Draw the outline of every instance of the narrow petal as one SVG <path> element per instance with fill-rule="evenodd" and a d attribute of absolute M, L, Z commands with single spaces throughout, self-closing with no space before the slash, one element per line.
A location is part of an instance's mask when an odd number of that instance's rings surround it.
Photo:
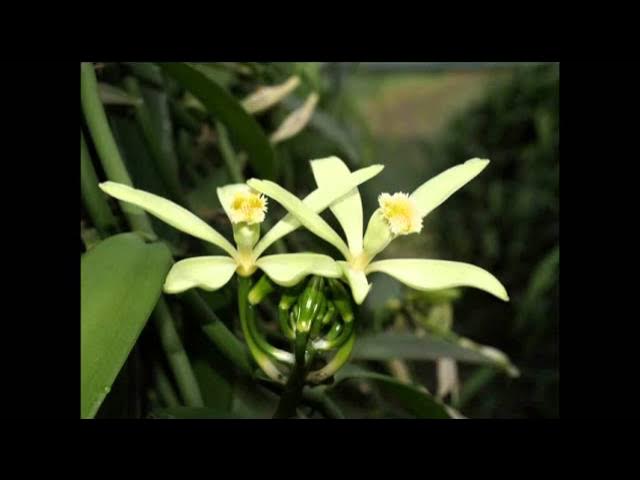
<path fill-rule="evenodd" d="M 151 193 L 114 182 L 109 181 L 99 184 L 100 188 L 109 195 L 122 201 L 130 203 L 139 207 L 175 228 L 195 237 L 202 239 L 219 247 L 232 256 L 236 256 L 236 251 L 231 243 L 201 219 L 186 209 L 169 200 Z"/>
<path fill-rule="evenodd" d="M 226 256 L 204 256 L 190 258 L 176 262 L 169 272 L 165 280 L 164 291 L 171 294 L 180 293 L 191 288 L 197 287 L 210 291 L 219 289 L 227 283 L 235 272 L 237 265 L 234 260 Z"/>
<path fill-rule="evenodd" d="M 368 283 L 365 273 L 361 270 L 356 270 L 350 267 L 347 262 L 338 261 L 338 263 L 342 269 L 344 275 L 350 286 L 354 300 L 358 305 L 362 304 L 368 293 L 372 285 Z"/>
<path fill-rule="evenodd" d="M 272 198 L 282 205 L 287 211 L 295 216 L 306 228 L 319 237 L 333 245 L 347 258 L 349 258 L 349 250 L 346 244 L 334 230 L 316 213 L 294 195 L 275 183 L 267 180 L 250 179 L 247 183 L 256 190 Z"/>
<path fill-rule="evenodd" d="M 349 248 L 354 255 L 361 253 L 363 244 L 363 211 L 362 202 L 357 186 L 338 201 L 332 204 L 330 208 L 332 212 L 340 224 L 346 236 Z M 323 159 L 316 160 L 311 162 L 312 169 L 316 182 L 319 187 L 330 187 L 335 183 L 336 179 L 347 176 L 351 173 L 346 164 L 337 157 L 333 156 Z"/>
<path fill-rule="evenodd" d="M 292 254 L 281 254 L 266 256 L 259 258 L 256 264 L 263 271 L 276 283 L 282 286 L 289 287 L 297 284 L 305 277 L 310 274 L 333 278 L 338 278 L 342 275 L 342 271 L 334 260 L 329 256 L 311 253 L 294 253 Z"/>
<path fill-rule="evenodd" d="M 475 177 L 489 164 L 489 160 L 484 159 L 474 158 L 456 166 L 450 168 L 429 180 L 415 190 L 411 195 L 416 205 L 419 215 L 423 218 L 449 198 L 454 193 Z"/>
<path fill-rule="evenodd" d="M 349 175 L 336 179 L 332 186 L 324 188 L 319 188 L 310 193 L 303 201 L 313 212 L 320 213 L 325 209 L 333 202 L 346 194 L 354 188 L 378 174 L 383 170 L 384 165 L 372 165 L 372 166 L 357 170 Z M 288 214 L 265 234 L 255 247 L 254 251 L 256 255 L 260 255 L 265 250 L 276 241 L 291 232 L 300 227 L 301 223 L 292 214 Z"/>
<path fill-rule="evenodd" d="M 412 288 L 419 290 L 433 290 L 464 286 L 477 288 L 485 291 L 505 301 L 510 301 L 504 286 L 489 272 L 474 265 L 460 262 L 426 259 L 392 259 L 373 262 L 367 268 L 366 273 L 384 272 Z"/>

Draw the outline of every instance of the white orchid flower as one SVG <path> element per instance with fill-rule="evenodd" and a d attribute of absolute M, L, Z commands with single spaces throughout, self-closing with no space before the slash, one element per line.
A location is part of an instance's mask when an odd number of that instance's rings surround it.
<path fill-rule="evenodd" d="M 405 193 L 381 194 L 378 199 L 380 207 L 371 215 L 366 232 L 363 237 L 363 208 L 359 192 L 356 187 L 330 207 L 346 235 L 347 243 L 316 213 L 303 202 L 276 184 L 265 180 L 252 179 L 247 182 L 254 189 L 274 199 L 298 219 L 307 229 L 336 247 L 346 260 L 338 262 L 349 285 L 356 303 L 362 304 L 371 287 L 367 280 L 367 274 L 375 272 L 386 273 L 412 288 L 419 290 L 431 290 L 462 286 L 473 287 L 483 290 L 505 301 L 509 300 L 506 289 L 492 274 L 481 268 L 471 264 L 444 260 L 407 258 L 373 261 L 374 257 L 399 236 L 420 232 L 422 228 L 422 219 L 483 170 L 489 164 L 488 160 L 474 158 L 462 164 L 452 167 L 426 182 L 409 195 Z M 321 188 L 332 184 L 351 172 L 337 156 L 311 162 L 316 182 Z"/>
<path fill-rule="evenodd" d="M 266 198 L 245 184 L 231 184 L 217 189 L 218 198 L 233 226 L 233 233 L 236 247 L 204 221 L 186 209 L 167 199 L 123 184 L 108 181 L 100 184 L 100 188 L 106 193 L 122 201 L 139 207 L 175 228 L 217 246 L 226 252 L 227 256 L 202 256 L 183 259 L 173 265 L 166 278 L 164 285 L 165 293 L 176 294 L 195 287 L 211 291 L 221 288 L 230 280 L 234 273 L 244 277 L 251 276 L 257 269 L 261 270 L 277 284 L 286 287 L 293 286 L 309 274 L 333 278 L 341 277 L 340 268 L 330 256 L 312 253 L 296 253 L 261 256 L 264 251 L 276 241 L 299 227 L 300 223 L 292 215 L 287 215 L 260 240 L 260 223 L 264 220 L 267 209 Z M 324 187 L 316 189 L 304 199 L 304 205 L 312 212 L 319 212 L 360 184 L 376 175 L 383 169 L 383 165 L 375 165 L 357 171 L 336 181 L 328 188 Z"/>

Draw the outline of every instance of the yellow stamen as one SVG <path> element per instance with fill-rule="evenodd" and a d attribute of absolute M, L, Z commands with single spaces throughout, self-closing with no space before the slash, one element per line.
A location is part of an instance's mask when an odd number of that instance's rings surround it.
<path fill-rule="evenodd" d="M 267 208 L 267 198 L 261 194 L 256 193 L 252 191 L 240 191 L 235 194 L 232 199 L 230 209 L 230 218 L 233 223 L 245 222 L 248 224 L 260 223 L 264 221 Z"/>
<path fill-rule="evenodd" d="M 378 200 L 383 216 L 388 223 L 393 234 L 398 235 L 403 235 L 420 232 L 422 228 L 422 220 L 412 199 L 405 193 L 399 192 L 392 195 L 384 193 L 379 196 Z"/>

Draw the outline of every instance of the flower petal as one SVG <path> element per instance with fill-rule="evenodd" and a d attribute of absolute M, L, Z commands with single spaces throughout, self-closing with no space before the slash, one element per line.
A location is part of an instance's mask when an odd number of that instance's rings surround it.
<path fill-rule="evenodd" d="M 111 181 L 98 184 L 102 190 L 109 195 L 122 201 L 130 203 L 139 207 L 175 228 L 195 237 L 202 239 L 219 247 L 232 256 L 236 256 L 236 251 L 230 242 L 201 219 L 186 209 L 169 200 L 154 194 Z"/>
<path fill-rule="evenodd" d="M 274 199 L 293 215 L 309 230 L 321 238 L 335 246 L 347 259 L 350 255 L 348 247 L 336 232 L 316 213 L 294 195 L 275 183 L 267 180 L 250 179 L 247 183 L 256 190 Z"/>
<path fill-rule="evenodd" d="M 292 254 L 281 254 L 265 256 L 258 259 L 256 265 L 261 269 L 276 283 L 282 286 L 289 287 L 297 284 L 305 277 L 310 274 L 333 278 L 338 278 L 342 275 L 342 271 L 334 260 L 329 256 L 311 253 L 294 253 Z"/>
<path fill-rule="evenodd" d="M 361 270 L 356 270 L 350 267 L 347 262 L 339 261 L 338 263 L 342 269 L 344 275 L 350 286 L 354 300 L 359 306 L 364 301 L 372 285 L 368 283 L 365 273 Z"/>
<path fill-rule="evenodd" d="M 198 287 L 210 291 L 219 289 L 229 281 L 237 267 L 236 261 L 226 256 L 203 256 L 185 259 L 175 263 L 169 272 L 165 280 L 164 289 L 165 293 L 176 294 L 194 287 Z"/>
<path fill-rule="evenodd" d="M 310 193 L 303 201 L 313 212 L 320 213 L 325 209 L 333 202 L 346 194 L 355 187 L 377 175 L 383 170 L 384 165 L 372 165 L 372 166 L 360 169 L 347 176 L 336 179 L 331 187 L 323 188 L 319 188 Z M 302 223 L 291 214 L 288 214 L 268 231 L 258 243 L 254 249 L 255 256 L 258 256 L 268 248 L 272 244 L 279 239 L 298 228 Z"/>
<path fill-rule="evenodd" d="M 505 301 L 510 301 L 504 286 L 489 272 L 474 265 L 460 262 L 428 259 L 392 259 L 373 262 L 366 269 L 366 273 L 384 272 L 412 288 L 419 290 L 432 290 L 463 286 L 474 287 L 485 291 Z"/>
<path fill-rule="evenodd" d="M 419 214 L 423 218 L 449 198 L 454 193 L 475 177 L 489 164 L 489 160 L 484 159 L 474 158 L 456 166 L 450 168 L 429 180 L 419 187 L 411 194 L 411 198 L 415 201 Z"/>
<path fill-rule="evenodd" d="M 352 253 L 356 255 L 361 253 L 363 245 L 363 211 L 362 202 L 357 186 L 330 207 L 332 212 L 340 224 L 347 238 L 347 242 Z M 347 176 L 351 173 L 346 164 L 337 157 L 333 156 L 327 158 L 311 161 L 311 166 L 316 182 L 319 187 L 330 187 L 335 183 L 336 179 Z"/>

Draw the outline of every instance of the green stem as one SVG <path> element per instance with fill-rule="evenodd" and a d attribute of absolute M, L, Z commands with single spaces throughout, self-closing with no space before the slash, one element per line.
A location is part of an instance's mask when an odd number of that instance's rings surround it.
<path fill-rule="evenodd" d="M 302 393 L 305 385 L 305 376 L 306 370 L 304 365 L 296 361 L 290 374 L 279 402 L 273 418 L 291 418 L 296 416 L 296 409 L 302 397 Z"/>
<path fill-rule="evenodd" d="M 154 383 L 159 396 L 166 407 L 176 407 L 180 404 L 177 396 L 169 380 L 162 367 L 158 363 L 154 363 L 153 368 Z"/>
<path fill-rule="evenodd" d="M 183 346 L 175 329 L 174 323 L 167 305 L 163 298 L 161 297 L 154 311 L 154 317 L 160 338 L 161 343 L 168 357 L 169 363 L 176 377 L 178 388 L 186 406 L 199 407 L 205 406 L 198 384 Z"/>
<path fill-rule="evenodd" d="M 218 134 L 218 143 L 220 151 L 225 163 L 230 176 L 234 183 L 244 183 L 244 178 L 240 169 L 240 165 L 237 157 L 234 151 L 228 136 L 227 130 L 221 122 L 216 121 L 216 130 Z"/>
<path fill-rule="evenodd" d="M 194 290 L 190 290 L 182 294 L 182 298 L 185 300 L 187 307 L 191 309 L 193 314 L 201 321 L 201 327 L 205 333 L 223 355 L 235 365 L 244 375 L 251 375 L 253 371 L 248 353 L 245 347 L 239 339 L 233 334 L 213 311 L 209 307 L 201 296 Z"/>
<path fill-rule="evenodd" d="M 179 182 L 178 172 L 176 171 L 175 166 L 162 146 L 161 141 L 154 127 L 148 105 L 146 103 L 137 79 L 131 76 L 127 76 L 124 80 L 125 89 L 131 94 L 138 97 L 142 100 L 141 104 L 136 108 L 135 113 L 136 120 L 141 129 L 146 142 L 161 178 L 169 193 L 170 198 L 183 206 L 188 207 Z"/>
<path fill-rule="evenodd" d="M 284 383 L 284 377 L 278 368 L 264 351 L 260 349 L 253 336 L 250 324 L 252 320 L 250 316 L 255 315 L 255 307 L 250 304 L 248 300 L 248 295 L 251 288 L 251 277 L 238 276 L 238 307 L 241 326 L 245 340 L 254 359 L 260 367 L 269 377 L 277 382 Z"/>
<path fill-rule="evenodd" d="M 125 184 L 129 186 L 133 186 L 130 176 L 123 161 L 109 125 L 104 108 L 99 97 L 96 75 L 92 63 L 85 62 L 81 63 L 81 105 L 87 125 L 91 134 L 91 138 L 96 149 L 107 177 L 112 181 Z M 120 202 L 121 207 L 132 229 L 142 232 L 152 238 L 156 237 L 149 219 L 142 209 L 125 202 Z"/>
<path fill-rule="evenodd" d="M 83 202 L 94 225 L 102 237 L 110 236 L 108 235 L 117 230 L 115 218 L 110 209 L 105 196 L 98 187 L 98 179 L 91 161 L 87 146 L 81 131 L 81 193 Z"/>

